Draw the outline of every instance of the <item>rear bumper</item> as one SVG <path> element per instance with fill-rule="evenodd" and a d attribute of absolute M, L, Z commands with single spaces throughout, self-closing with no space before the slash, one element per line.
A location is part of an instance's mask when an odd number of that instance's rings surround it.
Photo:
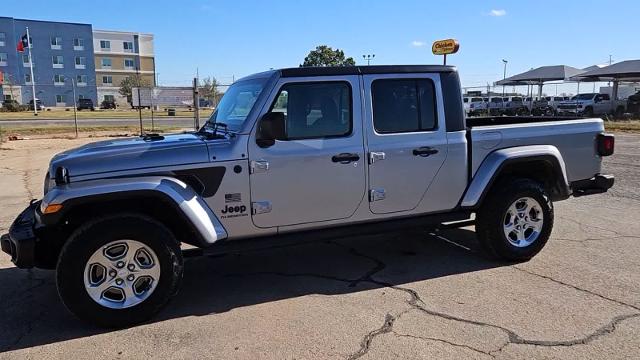
<path fill-rule="evenodd" d="M 32 268 L 35 263 L 35 247 L 37 238 L 34 232 L 35 218 L 35 212 L 41 201 L 34 202 L 21 213 L 16 219 L 11 226 L 8 234 L 4 234 L 0 239 L 0 243 L 2 251 L 10 255 L 13 263 L 20 268 Z"/>
<path fill-rule="evenodd" d="M 571 189 L 574 197 L 597 194 L 606 192 L 610 188 L 614 185 L 614 181 L 615 179 L 613 175 L 598 174 L 590 179 L 581 180 L 577 181 L 571 183 Z"/>

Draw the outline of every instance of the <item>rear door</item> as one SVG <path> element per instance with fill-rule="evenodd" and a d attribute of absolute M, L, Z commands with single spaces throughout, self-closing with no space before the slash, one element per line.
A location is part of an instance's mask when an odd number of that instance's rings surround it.
<path fill-rule="evenodd" d="M 441 100 L 440 78 L 438 74 L 382 74 L 364 76 L 366 120 L 365 124 L 368 150 L 369 192 L 370 208 L 373 213 L 394 213 L 411 211 L 417 207 L 424 198 L 428 188 L 446 158 L 447 152 L 446 132 Z"/>

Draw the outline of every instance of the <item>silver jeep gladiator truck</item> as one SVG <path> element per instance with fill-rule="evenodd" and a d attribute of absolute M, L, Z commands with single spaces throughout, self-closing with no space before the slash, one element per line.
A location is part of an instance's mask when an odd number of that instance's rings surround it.
<path fill-rule="evenodd" d="M 245 247 L 419 227 L 438 227 L 441 223 L 466 224 L 474 221 L 479 242 L 489 255 L 510 261 L 525 261 L 537 254 L 549 239 L 554 220 L 553 201 L 604 192 L 613 185 L 614 176 L 601 174 L 601 157 L 613 154 L 614 136 L 605 134 L 602 119 L 556 119 L 513 117 L 465 119 L 459 78 L 455 67 L 412 65 L 278 69 L 249 76 L 234 83 L 227 91 L 215 112 L 200 130 L 172 135 L 147 134 L 142 137 L 95 142 L 54 156 L 44 180 L 44 199 L 34 201 L 19 215 L 1 241 L 2 250 L 9 254 L 17 267 L 55 269 L 58 291 L 66 307 L 80 318 L 103 326 L 120 327 L 148 320 L 178 291 L 183 272 L 183 244 L 189 244 L 205 255 L 239 250 Z"/>

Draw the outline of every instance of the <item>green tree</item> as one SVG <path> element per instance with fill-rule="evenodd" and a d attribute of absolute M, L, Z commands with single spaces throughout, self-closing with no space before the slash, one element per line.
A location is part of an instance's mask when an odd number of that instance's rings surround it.
<path fill-rule="evenodd" d="M 222 94 L 219 90 L 219 85 L 217 79 L 214 77 L 207 77 L 202 81 L 202 85 L 200 87 L 200 96 L 205 99 L 209 101 L 216 108 Z"/>
<path fill-rule="evenodd" d="M 142 77 L 141 75 L 135 74 L 126 78 L 121 81 L 120 86 L 119 93 L 127 98 L 127 102 L 132 103 L 132 88 L 138 87 L 139 88 L 150 87 L 150 82 Z"/>
<path fill-rule="evenodd" d="M 339 49 L 333 49 L 327 45 L 316 46 L 316 49 L 309 52 L 309 53 L 305 58 L 303 64 L 299 65 L 302 67 L 323 66 L 354 66 L 356 61 L 351 57 L 346 57 L 343 51 Z"/>

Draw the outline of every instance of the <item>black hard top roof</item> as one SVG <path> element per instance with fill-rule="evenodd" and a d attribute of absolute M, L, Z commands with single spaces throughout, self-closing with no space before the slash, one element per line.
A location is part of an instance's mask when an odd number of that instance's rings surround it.
<path fill-rule="evenodd" d="M 370 66 L 354 66 L 332 67 L 308 67 L 286 68 L 279 70 L 282 77 L 295 77 L 318 76 L 345 75 L 375 74 L 396 73 L 425 73 L 448 72 L 452 72 L 456 71 L 455 66 L 433 65 L 374 65 Z"/>

